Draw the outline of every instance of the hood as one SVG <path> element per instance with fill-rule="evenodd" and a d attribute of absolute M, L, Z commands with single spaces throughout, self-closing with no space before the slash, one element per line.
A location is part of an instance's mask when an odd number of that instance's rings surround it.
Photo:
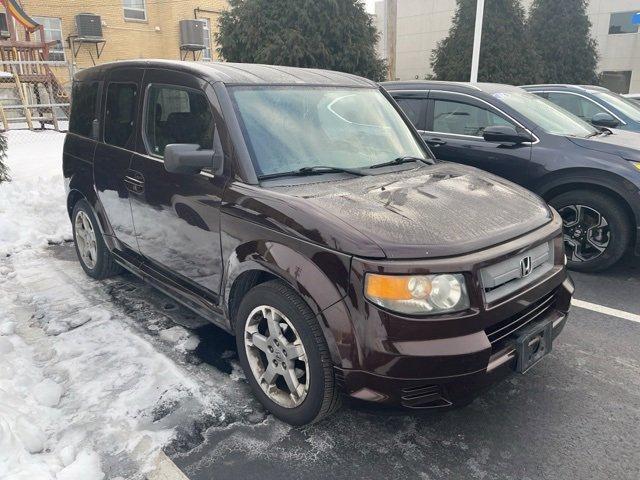
<path fill-rule="evenodd" d="M 584 148 L 614 155 L 621 157 L 627 160 L 640 161 L 640 133 L 611 129 L 612 134 L 608 135 L 603 135 L 591 138 L 587 138 L 565 137 L 573 143 Z"/>
<path fill-rule="evenodd" d="M 271 188 L 305 203 L 304 209 L 311 215 L 319 212 L 344 226 L 344 236 L 352 236 L 356 233 L 377 244 L 388 258 L 417 258 L 459 255 L 496 245 L 527 233 L 551 221 L 551 211 L 539 197 L 512 183 L 474 168 L 448 163 L 441 163 L 436 165 L 383 174 L 318 183 Z M 337 240 L 334 244 L 345 244 Z"/>

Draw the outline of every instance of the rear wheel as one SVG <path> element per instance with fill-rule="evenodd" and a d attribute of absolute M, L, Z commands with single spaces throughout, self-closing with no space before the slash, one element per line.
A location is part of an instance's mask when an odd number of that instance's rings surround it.
<path fill-rule="evenodd" d="M 290 424 L 301 425 L 317 422 L 334 412 L 339 407 L 340 399 L 335 382 L 333 368 L 325 338 L 315 316 L 308 306 L 294 291 L 281 281 L 273 280 L 259 285 L 250 290 L 241 302 L 236 319 L 236 339 L 240 361 L 250 385 L 261 403 L 277 417 Z"/>
<path fill-rule="evenodd" d="M 119 273 L 123 270 L 114 260 L 105 244 L 96 219 L 90 206 L 85 200 L 80 200 L 75 204 L 72 215 L 73 236 L 77 255 L 83 269 L 88 275 L 96 279 L 103 279 Z"/>
<path fill-rule="evenodd" d="M 551 199 L 549 203 L 557 210 L 562 217 L 565 248 L 569 268 L 577 271 L 592 272 L 606 269 L 616 263 L 623 255 L 628 247 L 631 235 L 631 225 L 624 209 L 615 199 L 603 193 L 584 190 L 574 190 L 559 195 Z"/>

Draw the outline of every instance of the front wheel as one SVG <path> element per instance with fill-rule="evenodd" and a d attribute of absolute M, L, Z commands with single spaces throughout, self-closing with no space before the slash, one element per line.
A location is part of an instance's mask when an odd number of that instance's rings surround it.
<path fill-rule="evenodd" d="M 293 425 L 303 425 L 316 422 L 328 416 L 339 407 L 340 397 L 335 382 L 333 368 L 325 338 L 315 316 L 308 306 L 290 287 L 277 279 L 259 285 L 250 290 L 241 302 L 235 322 L 237 346 L 240 362 L 250 385 L 261 403 L 277 417 Z"/>
<path fill-rule="evenodd" d="M 631 236 L 631 228 L 629 219 L 624 209 L 618 201 L 603 193 L 584 190 L 575 190 L 564 193 L 552 198 L 549 202 L 559 213 L 563 220 L 563 228 L 564 240 L 568 268 L 578 271 L 591 272 L 603 270 L 615 264 L 623 255 L 628 247 Z"/>

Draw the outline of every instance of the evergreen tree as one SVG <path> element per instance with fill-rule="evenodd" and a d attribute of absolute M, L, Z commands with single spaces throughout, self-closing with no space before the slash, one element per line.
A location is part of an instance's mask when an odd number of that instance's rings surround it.
<path fill-rule="evenodd" d="M 10 180 L 8 167 L 5 163 L 6 157 L 7 143 L 6 138 L 4 134 L 0 133 L 0 184 L 4 181 L 8 181 Z"/>
<path fill-rule="evenodd" d="M 539 81 L 547 83 L 597 84 L 597 77 L 596 70 L 598 57 L 597 50 L 597 43 L 590 35 L 591 24 L 586 13 L 586 0 L 534 0 L 530 10 L 528 24 L 530 37 L 534 48 L 539 58 Z"/>
<path fill-rule="evenodd" d="M 485 6 L 478 76 L 478 81 L 515 84 L 531 83 L 535 77 L 535 56 L 527 38 L 523 8 L 518 0 L 486 0 Z M 475 22 L 476 0 L 457 0 L 457 7 L 448 36 L 439 42 L 431 55 L 431 63 L 435 76 L 439 80 L 466 81 L 470 80 L 470 73 Z"/>
<path fill-rule="evenodd" d="M 376 56 L 375 47 L 378 35 L 370 17 L 365 11 L 362 3 L 358 0 L 230 0 L 230 9 L 220 16 L 217 40 L 220 46 L 218 50 L 224 60 L 235 62 L 258 63 L 330 69 L 360 75 L 375 80 L 383 80 L 386 74 L 386 64 Z"/>

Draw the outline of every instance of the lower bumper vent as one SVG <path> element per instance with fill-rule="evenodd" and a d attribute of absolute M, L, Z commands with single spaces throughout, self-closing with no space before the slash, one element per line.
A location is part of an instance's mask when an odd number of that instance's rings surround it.
<path fill-rule="evenodd" d="M 442 389 L 439 385 L 427 385 L 423 386 L 419 386 L 402 389 L 401 400 L 401 404 L 406 407 L 413 408 L 433 408 L 446 407 L 451 405 L 451 402 L 444 397 Z"/>

